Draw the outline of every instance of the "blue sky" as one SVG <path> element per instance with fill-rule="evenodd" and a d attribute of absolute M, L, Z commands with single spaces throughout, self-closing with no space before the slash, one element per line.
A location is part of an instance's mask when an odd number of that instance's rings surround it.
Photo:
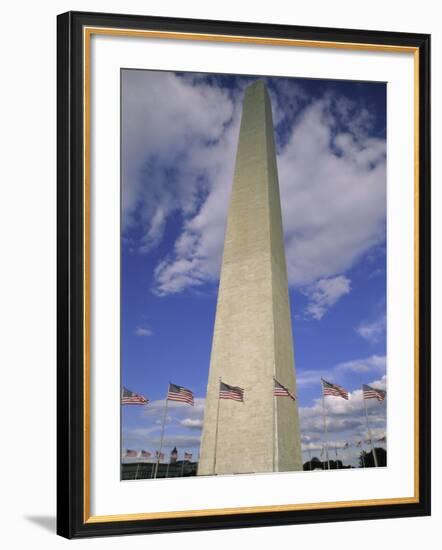
<path fill-rule="evenodd" d="M 186 450 L 198 457 L 227 207 L 231 187 L 244 88 L 257 77 L 130 70 L 122 70 L 122 383 L 131 390 L 144 394 L 152 402 L 146 407 L 124 407 L 122 419 L 122 448 L 156 450 L 159 444 L 162 408 L 169 381 L 191 388 L 197 398 L 194 406 L 170 402 L 165 434 L 165 454 L 176 445 L 181 456 Z M 362 382 L 386 388 L 386 158 L 386 84 L 265 77 L 272 101 L 284 229 L 304 458 L 319 456 L 323 444 L 320 376 L 344 386 L 352 393 L 348 402 L 327 396 L 330 447 L 335 448 L 367 438 L 360 389 Z M 372 399 L 368 403 L 374 437 L 385 435 L 385 406 Z M 337 451 L 355 464 L 357 450 Z"/>

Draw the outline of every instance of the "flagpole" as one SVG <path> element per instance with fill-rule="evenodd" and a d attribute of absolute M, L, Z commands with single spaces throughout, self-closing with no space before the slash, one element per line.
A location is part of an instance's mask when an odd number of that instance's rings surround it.
<path fill-rule="evenodd" d="M 276 409 L 277 403 L 276 405 L 275 388 L 275 377 L 273 377 L 273 430 L 273 446 L 272 444 L 273 450 L 273 471 L 277 471 L 275 470 L 276 458 L 276 451 L 275 447 L 276 437 Z"/>
<path fill-rule="evenodd" d="M 322 382 L 322 377 L 321 380 L 321 387 L 322 399 L 323 413 L 324 433 L 325 441 L 326 459 L 328 466 L 328 470 L 330 470 L 330 464 L 328 450 L 328 433 L 327 428 L 326 411 L 325 407 L 324 388 Z"/>
<path fill-rule="evenodd" d="M 335 449 L 336 465 L 336 469 L 338 469 L 338 450 L 336 445 L 335 444 Z"/>
<path fill-rule="evenodd" d="M 365 452 L 363 448 L 363 443 L 362 440 L 360 446 L 361 450 L 360 455 L 362 458 L 362 460 L 363 468 L 367 467 L 365 465 Z"/>
<path fill-rule="evenodd" d="M 370 442 L 373 455 L 375 467 L 378 467 L 378 462 L 376 452 L 373 443 L 372 435 L 371 430 L 369 424 L 368 414 L 366 402 L 366 399 L 363 398 L 364 406 L 366 419 L 368 435 L 369 435 Z"/>
<path fill-rule="evenodd" d="M 168 401 L 167 396 L 166 396 L 164 409 L 162 421 L 162 427 L 160 441 L 160 446 L 157 459 L 155 471 L 155 480 L 157 477 L 158 471 L 161 454 L 163 443 L 165 427 L 165 423 L 167 412 L 168 405 Z"/>
<path fill-rule="evenodd" d="M 123 431 L 122 428 L 124 419 L 123 418 L 123 409 L 122 400 L 124 392 L 124 388 L 125 387 L 121 386 L 120 407 L 120 421 L 119 426 L 120 448 L 120 479 L 122 479 L 123 475 L 123 439 L 122 435 Z M 121 379 L 120 381 L 120 386 L 121 384 Z"/>
<path fill-rule="evenodd" d="M 219 411 L 220 409 L 220 393 L 221 377 L 219 377 L 218 395 L 217 410 L 216 422 L 215 439 L 214 450 L 213 471 L 213 475 L 215 475 L 216 463 L 217 446 L 218 436 Z"/>

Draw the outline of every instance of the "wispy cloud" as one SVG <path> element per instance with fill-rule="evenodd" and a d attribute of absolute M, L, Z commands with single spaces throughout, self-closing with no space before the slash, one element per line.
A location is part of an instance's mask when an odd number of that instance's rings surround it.
<path fill-rule="evenodd" d="M 351 281 L 346 276 L 340 275 L 333 278 L 321 279 L 312 285 L 308 286 L 304 292 L 309 297 L 309 302 L 306 308 L 305 312 L 307 316 L 319 320 L 324 316 L 328 309 L 334 305 L 344 296 L 350 292 L 351 288 Z"/>
<path fill-rule="evenodd" d="M 193 430 L 198 430 L 202 429 L 203 424 L 203 420 L 202 418 L 198 419 L 186 418 L 180 421 L 180 425 L 189 428 Z"/>
<path fill-rule="evenodd" d="M 363 404 L 362 389 L 357 389 L 349 393 L 349 399 L 347 400 L 333 396 L 327 397 L 327 408 L 329 413 L 338 417 L 345 417 L 359 411 L 363 413 Z M 320 420 L 322 416 L 322 398 L 318 398 L 314 400 L 314 405 L 310 407 L 301 407 L 300 410 L 303 417 L 308 418 L 318 416 Z M 387 376 L 383 375 L 380 379 L 376 379 L 370 382 L 369 385 L 380 389 L 386 389 Z M 378 402 L 375 400 L 366 400 L 368 408 L 377 408 Z"/>
<path fill-rule="evenodd" d="M 158 245 L 162 238 L 168 218 L 178 212 L 188 216 L 194 214 L 199 202 L 200 194 L 204 193 L 217 165 L 210 155 L 211 144 L 219 141 L 224 134 L 225 126 L 233 115 L 233 105 L 227 93 L 218 88 L 201 82 L 196 86 L 171 73 L 133 70 L 123 72 L 122 89 L 123 193 L 122 200 L 124 228 L 136 225 L 143 230 L 140 241 L 136 243 L 136 250 L 146 252 Z"/>
<path fill-rule="evenodd" d="M 123 215 L 125 228 L 134 227 L 141 229 L 141 241 L 128 244 L 134 251 L 146 252 L 158 246 L 162 240 L 167 221 L 179 212 L 183 222 L 172 250 L 158 260 L 154 273 L 154 290 L 159 296 L 175 293 L 216 281 L 219 276 L 228 202 L 232 180 L 241 109 L 243 81 L 238 89 L 225 91 L 215 79 L 180 77 L 173 74 L 142 71 L 126 71 L 123 80 Z M 385 235 L 385 140 L 369 135 L 375 114 L 345 98 L 330 94 L 308 102 L 299 83 L 284 79 L 272 81 L 271 92 L 279 151 L 278 164 L 289 282 L 291 286 L 310 287 L 315 297 L 309 311 L 310 317 L 320 319 L 337 300 L 350 291 L 350 282 L 343 274 L 365 252 L 383 240 Z"/>
<path fill-rule="evenodd" d="M 312 102 L 304 109 L 293 127 L 290 139 L 278 157 L 278 163 L 289 278 L 290 283 L 298 286 L 345 272 L 365 252 L 385 237 L 385 140 L 370 137 L 370 121 L 371 115 L 345 98 L 328 94 L 322 98 Z"/>
<path fill-rule="evenodd" d="M 146 337 L 151 336 L 153 335 L 153 331 L 151 329 L 143 327 L 137 327 L 135 331 L 136 336 L 142 336 Z"/>
<path fill-rule="evenodd" d="M 161 435 L 159 432 L 155 434 L 147 432 L 143 434 L 136 433 L 137 431 L 128 429 L 123 432 L 123 448 L 137 447 L 139 449 L 143 448 L 147 450 L 152 449 L 158 449 L 161 442 Z M 200 440 L 200 436 L 196 435 L 182 434 L 169 430 L 163 438 L 163 450 L 173 446 L 199 448 Z"/>
<path fill-rule="evenodd" d="M 297 386 L 304 387 L 318 385 L 319 387 L 321 376 L 331 381 L 336 377 L 342 376 L 345 372 L 364 373 L 373 373 L 384 374 L 386 370 L 386 355 L 374 355 L 358 358 L 339 363 L 327 369 L 312 369 L 300 370 L 297 374 Z"/>
<path fill-rule="evenodd" d="M 323 370 L 317 369 L 319 370 L 300 370 L 297 374 L 296 379 L 296 383 L 298 387 L 304 387 L 316 385 L 319 387 L 321 377 L 325 377 L 330 374 L 330 370 Z"/>
<path fill-rule="evenodd" d="M 165 430 L 163 440 L 163 449 L 167 454 L 176 445 L 181 457 L 184 450 L 191 451 L 197 455 L 199 449 L 203 419 L 205 399 L 197 396 L 194 406 L 172 401 L 168 401 L 168 412 L 165 422 Z M 154 451 L 158 449 L 161 441 L 162 422 L 165 402 L 164 400 L 154 400 L 140 410 L 140 414 L 145 427 L 127 428 L 123 430 L 122 444 L 124 448 L 144 449 Z"/>
<path fill-rule="evenodd" d="M 189 405 L 174 401 L 169 401 L 167 407 L 171 418 L 178 423 L 183 420 L 202 420 L 204 412 L 205 398 L 201 397 L 196 397 L 194 400 L 194 406 Z M 155 400 L 151 402 L 147 406 L 143 408 L 142 415 L 147 418 L 160 418 L 165 406 L 165 399 L 161 400 Z"/>
<path fill-rule="evenodd" d="M 379 318 L 372 322 L 366 323 L 362 323 L 355 329 L 358 334 L 363 338 L 371 343 L 376 343 L 380 341 L 385 337 L 386 323 L 386 317 L 383 313 Z"/>
<path fill-rule="evenodd" d="M 327 430 L 331 437 L 336 438 L 342 443 L 363 439 L 367 437 L 363 398 L 361 388 L 349 393 L 349 400 L 331 396 L 326 397 Z M 322 399 L 317 397 L 311 407 L 303 407 L 299 408 L 301 429 L 303 436 L 303 443 L 315 443 L 324 438 L 324 431 Z M 385 406 L 374 400 L 365 400 L 369 412 L 370 424 L 375 437 L 380 437 L 385 434 L 386 424 Z M 368 383 L 372 386 L 381 389 L 386 389 L 386 374 Z"/>
<path fill-rule="evenodd" d="M 385 372 L 386 366 L 386 356 L 372 355 L 372 356 L 349 361 L 341 363 L 335 367 L 335 371 L 339 372 L 348 371 L 359 373 L 378 372 Z"/>

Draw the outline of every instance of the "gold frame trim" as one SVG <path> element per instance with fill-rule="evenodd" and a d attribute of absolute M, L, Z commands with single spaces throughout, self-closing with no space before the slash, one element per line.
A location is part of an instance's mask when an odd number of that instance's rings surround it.
<path fill-rule="evenodd" d="M 419 319 L 419 118 L 419 51 L 417 47 L 322 41 L 316 41 L 262 37 L 247 37 L 234 35 L 121 29 L 102 27 L 83 27 L 84 103 L 84 151 L 84 201 L 83 205 L 84 217 L 84 369 L 84 408 L 83 412 L 84 426 L 84 523 L 90 524 L 94 523 L 162 519 L 201 517 L 221 515 L 310 510 L 315 510 L 361 506 L 378 506 L 400 504 L 410 504 L 419 502 Z M 91 38 L 93 34 L 100 35 L 200 41 L 242 43 L 291 47 L 327 48 L 363 51 L 397 53 L 412 53 L 414 65 L 414 386 L 414 495 L 410 497 L 313 503 L 208 509 L 96 516 L 91 516 L 90 505 L 90 356 L 90 206 L 90 51 Z"/>

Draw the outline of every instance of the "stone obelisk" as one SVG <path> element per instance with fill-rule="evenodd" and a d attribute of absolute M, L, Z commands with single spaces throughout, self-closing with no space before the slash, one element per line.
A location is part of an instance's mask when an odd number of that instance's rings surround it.
<path fill-rule="evenodd" d="M 198 471 L 198 475 L 249 473 L 298 470 L 302 469 L 301 450 L 297 402 L 288 397 L 274 397 L 274 378 L 296 395 L 296 387 L 292 333 L 285 254 L 271 106 L 264 81 L 257 81 L 246 89 L 244 100 L 234 177 L 227 222 L 212 348 Z M 224 383 L 244 388 L 244 402 L 219 399 L 220 377 Z"/>

